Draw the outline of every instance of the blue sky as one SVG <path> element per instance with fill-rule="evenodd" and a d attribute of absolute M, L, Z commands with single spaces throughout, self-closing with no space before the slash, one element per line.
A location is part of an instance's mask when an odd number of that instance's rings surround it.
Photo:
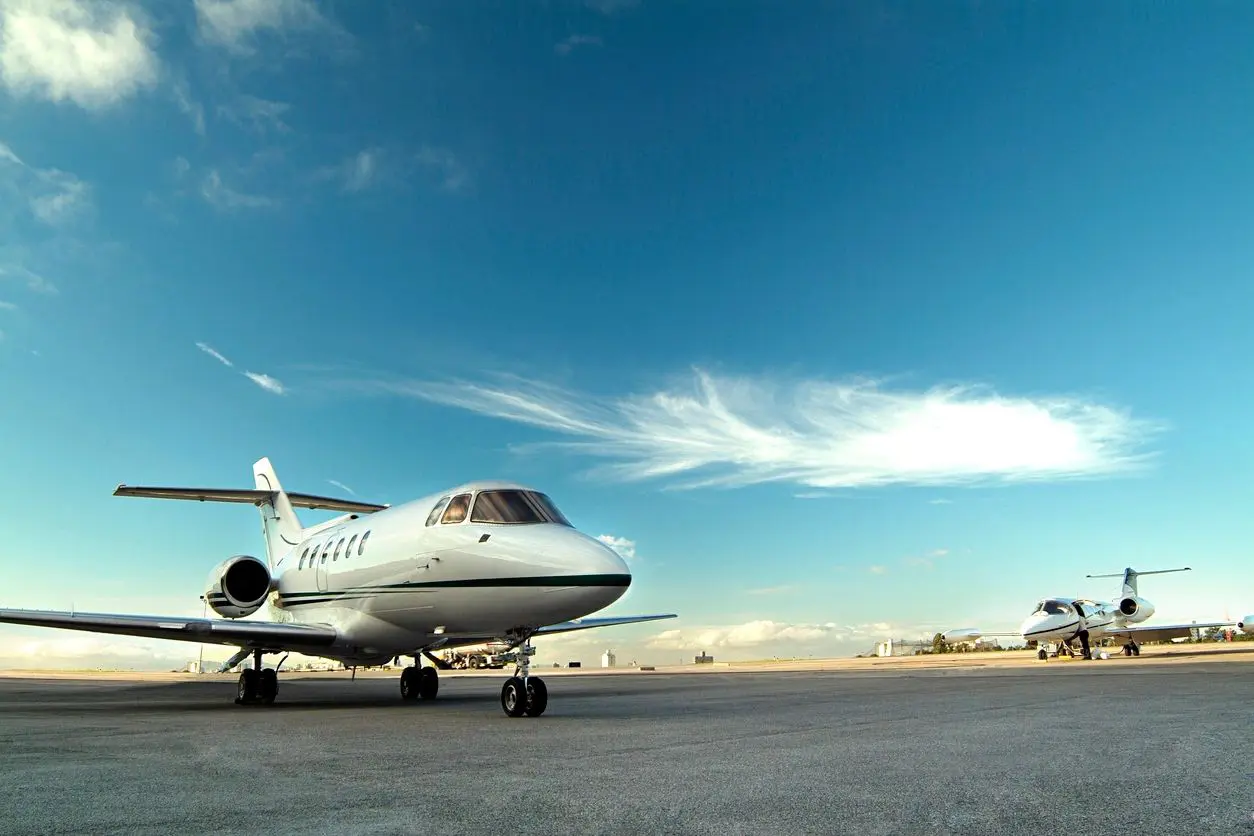
<path fill-rule="evenodd" d="M 206 572 L 224 556 L 261 548 L 252 509 L 113 499 L 116 483 L 250 486 L 250 463 L 268 454 L 288 488 L 398 502 L 472 478 L 512 478 L 542 486 L 582 530 L 631 541 L 636 585 L 613 612 L 680 611 L 679 622 L 572 636 L 550 652 L 671 661 L 704 649 L 725 658 L 860 652 L 878 639 L 971 624 L 1009 628 L 1044 594 L 1110 594 L 1115 586 L 1084 574 L 1191 564 L 1194 573 L 1145 581 L 1163 619 L 1238 617 L 1254 609 L 1251 569 L 1251 282 L 1253 10 L 1242 6 L 883 4 L 675 4 L 605 0 L 487 8 L 455 3 L 206 0 L 154 3 L 0 0 L 0 594 L 6 606 L 197 614 Z M 185 648 L 8 627 L 0 632 L 0 663 L 188 657 Z"/>

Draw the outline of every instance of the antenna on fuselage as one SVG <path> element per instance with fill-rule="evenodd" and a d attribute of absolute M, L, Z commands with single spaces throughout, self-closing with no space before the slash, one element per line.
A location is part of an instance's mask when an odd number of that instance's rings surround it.
<path fill-rule="evenodd" d="M 1137 581 L 1138 576 L 1190 571 L 1192 567 L 1184 567 L 1175 569 L 1138 571 L 1128 566 L 1122 574 L 1111 574 L 1087 575 L 1086 578 L 1101 578 L 1122 577 L 1122 583 L 1121 594 L 1125 595 L 1138 596 Z"/>

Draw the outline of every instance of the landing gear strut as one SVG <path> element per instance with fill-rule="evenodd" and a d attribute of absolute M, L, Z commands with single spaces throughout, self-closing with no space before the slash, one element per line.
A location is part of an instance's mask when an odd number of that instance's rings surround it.
<path fill-rule="evenodd" d="M 403 670 L 400 681 L 401 695 L 404 700 L 430 700 L 435 698 L 438 692 L 439 683 L 437 670 L 432 667 L 421 667 L 421 656 L 414 655 L 415 664 Z"/>
<path fill-rule="evenodd" d="M 548 702 L 547 688 L 543 680 L 529 675 L 530 657 L 535 651 L 528 638 L 524 638 L 515 653 L 517 666 L 515 675 L 506 681 L 501 692 L 501 705 L 507 716 L 516 718 L 521 716 L 538 717 L 544 713 Z"/>
<path fill-rule="evenodd" d="M 1129 656 L 1139 656 L 1140 652 L 1140 647 L 1135 641 L 1130 639 L 1128 643 L 1124 645 L 1123 650 L 1124 655 Z"/>
<path fill-rule="evenodd" d="M 262 670 L 262 650 L 256 650 L 253 654 L 253 667 L 242 671 L 238 681 L 237 697 L 235 701 L 237 705 L 258 704 L 272 705 L 277 697 L 278 685 L 277 670 L 268 668 Z"/>

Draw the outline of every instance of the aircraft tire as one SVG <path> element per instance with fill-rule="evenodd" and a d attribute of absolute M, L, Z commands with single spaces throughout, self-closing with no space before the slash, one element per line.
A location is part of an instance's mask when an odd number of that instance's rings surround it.
<path fill-rule="evenodd" d="M 528 705 L 521 677 L 511 677 L 504 684 L 501 693 L 501 706 L 508 717 L 522 717 Z"/>
<path fill-rule="evenodd" d="M 256 700 L 258 693 L 258 679 L 256 670 L 249 668 L 242 671 L 238 680 L 236 704 L 249 704 Z"/>
<path fill-rule="evenodd" d="M 538 677 L 527 677 L 527 699 L 525 712 L 528 717 L 540 717 L 546 709 L 548 700 L 547 687 L 543 680 Z"/>
<path fill-rule="evenodd" d="M 1043 649 L 1039 649 L 1036 657 L 1040 660 L 1047 660 L 1048 656 L 1047 652 Z"/>
<path fill-rule="evenodd" d="M 439 684 L 438 672 L 433 668 L 422 668 L 417 670 L 416 681 L 416 689 L 418 698 L 422 700 L 431 700 L 435 698 L 438 692 Z"/>
<path fill-rule="evenodd" d="M 403 669 L 400 680 L 401 695 L 403 700 L 413 700 L 418 697 L 419 685 L 418 668 L 410 666 Z"/>
<path fill-rule="evenodd" d="M 258 695 L 259 701 L 266 705 L 270 705 L 274 703 L 276 699 L 278 690 L 278 679 L 277 672 L 273 669 L 268 668 L 261 671 L 258 683 Z"/>

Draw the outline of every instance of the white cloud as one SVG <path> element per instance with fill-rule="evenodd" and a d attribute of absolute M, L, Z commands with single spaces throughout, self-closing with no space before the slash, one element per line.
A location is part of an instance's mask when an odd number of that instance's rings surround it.
<path fill-rule="evenodd" d="M 284 122 L 282 117 L 291 107 L 289 103 L 268 100 L 243 94 L 233 105 L 222 105 L 218 107 L 219 114 L 226 118 L 259 134 L 271 131 L 282 133 L 290 131 L 290 127 Z"/>
<path fill-rule="evenodd" d="M 867 570 L 873 574 L 881 575 L 887 573 L 887 567 L 880 565 L 872 565 Z"/>
<path fill-rule="evenodd" d="M 227 186 L 223 183 L 220 173 L 215 169 L 208 172 L 201 185 L 201 195 L 213 206 L 221 210 L 228 210 L 241 208 L 250 209 L 258 209 L 273 208 L 279 205 L 279 200 L 266 196 L 249 194 L 238 191 Z"/>
<path fill-rule="evenodd" d="M 634 560 L 636 557 L 636 545 L 635 541 L 629 539 L 607 534 L 602 534 L 596 538 L 611 547 L 623 557 L 628 560 Z"/>
<path fill-rule="evenodd" d="M 0 300 L 0 310 L 4 310 L 11 311 L 17 310 L 18 306 L 15 304 L 4 300 Z"/>
<path fill-rule="evenodd" d="M 107 107 L 158 83 L 160 64 L 151 46 L 152 36 L 137 9 L 130 4 L 105 0 L 0 0 L 0 80 L 13 94 L 43 98 L 55 102 L 70 101 L 88 110 Z"/>
<path fill-rule="evenodd" d="M 55 168 L 40 168 L 27 164 L 7 145 L 0 143 L 0 182 L 25 201 L 34 217 L 48 226 L 60 226 L 90 209 L 91 203 L 89 186 L 75 175 Z"/>
<path fill-rule="evenodd" d="M 256 51 L 254 42 L 259 34 L 267 31 L 278 34 L 296 31 L 331 36 L 342 41 L 349 36 L 339 25 L 322 14 L 310 0 L 194 0 L 200 34 L 205 41 L 239 54 L 250 54 Z"/>
<path fill-rule="evenodd" d="M 602 46 L 602 40 L 599 36 L 577 35 L 572 35 L 555 45 L 555 52 L 561 55 L 567 55 L 577 46 Z"/>
<path fill-rule="evenodd" d="M 175 103 L 182 112 L 189 117 L 197 134 L 202 136 L 206 135 L 206 126 L 204 106 L 192 98 L 188 85 L 183 81 L 177 81 L 171 88 Z"/>
<path fill-rule="evenodd" d="M 952 500 L 941 498 L 929 500 L 929 504 L 937 505 L 948 504 L 952 504 Z"/>
<path fill-rule="evenodd" d="M 374 150 L 363 150 L 346 162 L 343 170 L 344 186 L 348 191 L 360 191 L 369 185 L 376 175 L 378 166 L 378 152 Z"/>
<path fill-rule="evenodd" d="M 270 376 L 265 374 L 246 371 L 244 375 L 262 388 L 275 394 L 281 395 L 285 393 L 285 388 L 281 382 Z"/>
<path fill-rule="evenodd" d="M 507 376 L 494 383 L 406 381 L 344 381 L 342 387 L 409 396 L 555 431 L 580 440 L 537 445 L 616 460 L 599 472 L 625 481 L 687 475 L 680 487 L 735 486 L 784 481 L 812 488 L 850 488 L 897 484 L 934 485 L 1000 483 L 1092 477 L 1136 470 L 1151 460 L 1137 449 L 1159 426 L 1133 418 L 1118 409 L 1074 397 L 1007 397 L 973 386 L 935 387 L 924 391 L 888 390 L 871 380 L 805 380 L 789 384 L 763 379 L 719 377 L 698 370 L 690 386 L 609 400 Z"/>
<path fill-rule="evenodd" d="M 810 644 L 826 641 L 866 640 L 878 635 L 886 635 L 892 631 L 892 625 L 885 623 L 857 625 L 840 625 L 832 622 L 821 624 L 798 624 L 768 620 L 757 620 L 737 625 L 700 627 L 664 630 L 648 640 L 647 646 L 654 649 L 681 650 L 696 650 L 720 648 L 739 648 L 760 647 L 767 644 Z"/>
<path fill-rule="evenodd" d="M 918 556 L 906 558 L 905 563 L 909 565 L 929 569 L 934 568 L 935 560 L 949 554 L 949 549 L 936 549 L 921 557 Z"/>
<path fill-rule="evenodd" d="M 329 478 L 328 483 L 345 491 L 352 496 L 356 496 L 355 491 L 343 483 Z"/>
<path fill-rule="evenodd" d="M 228 367 L 233 367 L 233 363 L 215 349 L 203 342 L 197 342 L 196 346 L 204 352 Z"/>
<path fill-rule="evenodd" d="M 415 160 L 420 164 L 438 171 L 442 176 L 442 188 L 453 193 L 459 191 L 468 184 L 469 176 L 465 168 L 458 158 L 449 150 L 427 146 L 420 149 L 415 156 Z"/>
<path fill-rule="evenodd" d="M 765 587 L 746 590 L 749 595 L 769 595 L 782 594 L 794 591 L 798 588 L 791 585 L 781 585 L 779 586 Z"/>
<path fill-rule="evenodd" d="M 0 280 L 12 280 L 24 283 L 28 289 L 34 292 L 52 295 L 59 292 L 56 286 L 39 274 L 20 266 L 0 267 Z"/>
<path fill-rule="evenodd" d="M 243 375 L 262 388 L 275 394 L 282 395 L 286 390 L 282 383 L 269 375 L 248 371 L 242 371 Z M 212 347 L 203 342 L 197 342 L 196 347 L 229 368 L 234 368 L 234 363 Z"/>

